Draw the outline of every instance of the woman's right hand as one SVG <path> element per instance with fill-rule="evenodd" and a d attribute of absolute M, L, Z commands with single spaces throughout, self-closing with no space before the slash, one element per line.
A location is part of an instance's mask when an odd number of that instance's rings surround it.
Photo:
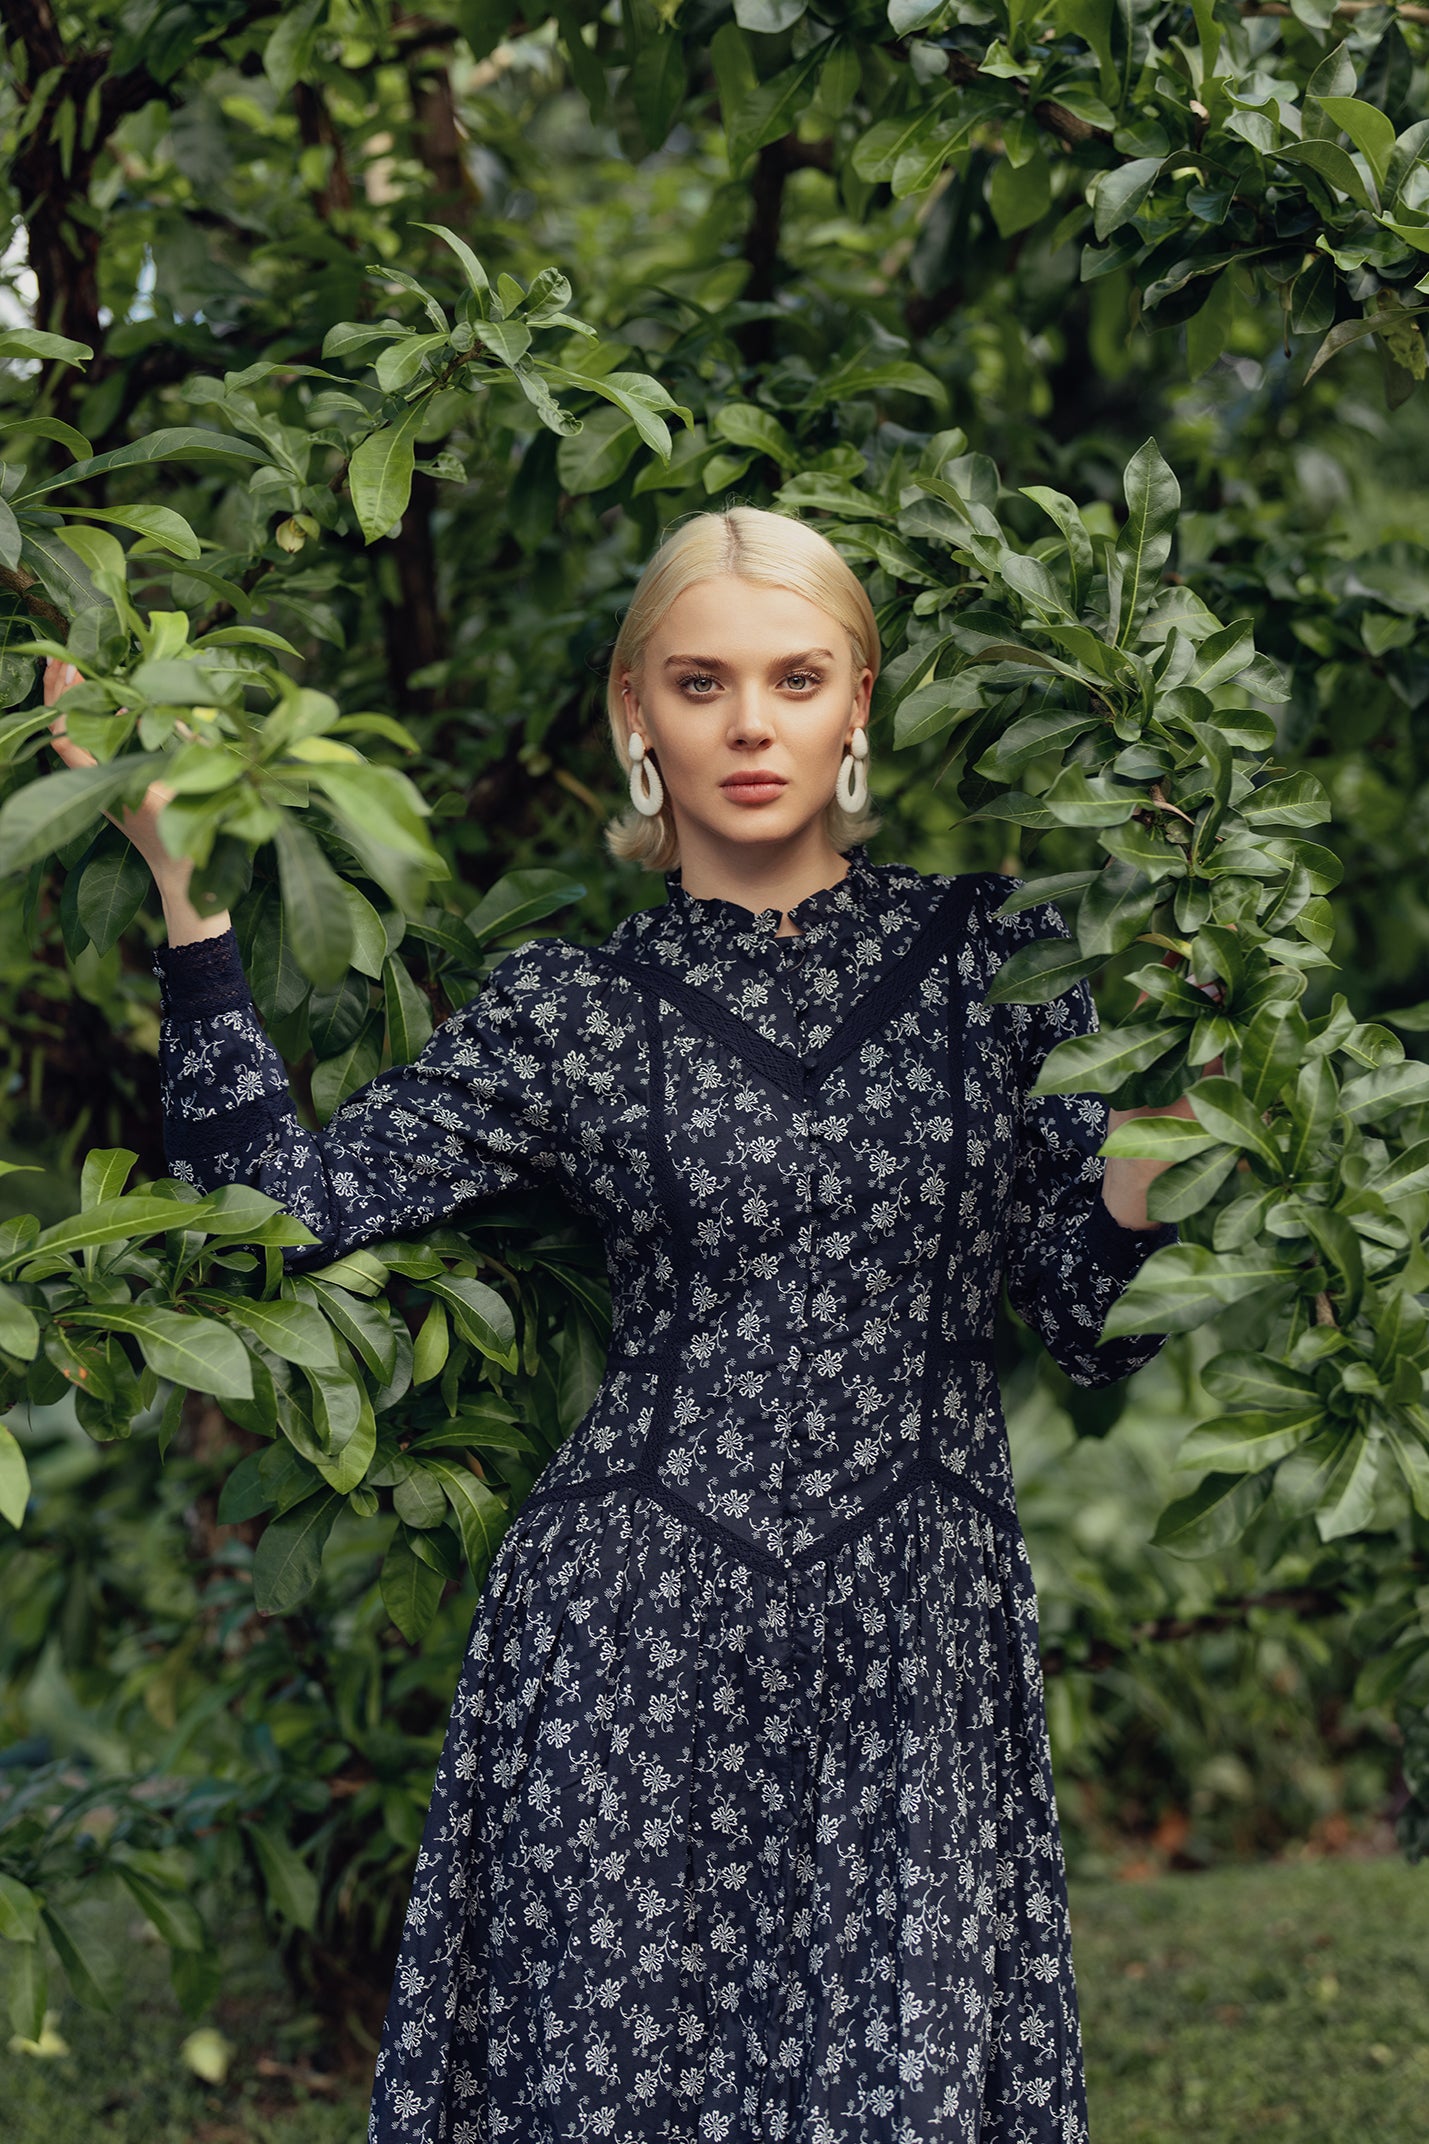
<path fill-rule="evenodd" d="M 174 859 L 164 847 L 158 831 L 158 817 L 175 792 L 163 783 L 150 783 L 141 805 L 118 816 L 106 811 L 104 815 L 129 838 L 150 867 L 159 888 L 185 892 L 194 869 L 190 859 Z M 74 665 L 50 657 L 46 663 L 43 690 L 44 705 L 52 708 L 72 686 L 83 681 Z M 95 756 L 67 737 L 65 713 L 61 707 L 50 727 L 56 752 L 69 768 L 81 768 L 96 765 Z"/>

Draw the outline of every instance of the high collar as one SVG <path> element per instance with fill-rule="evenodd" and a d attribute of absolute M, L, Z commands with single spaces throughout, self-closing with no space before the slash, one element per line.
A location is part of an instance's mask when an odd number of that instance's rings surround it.
<path fill-rule="evenodd" d="M 771 907 L 756 912 L 736 901 L 716 896 L 696 896 L 685 889 L 680 868 L 665 873 L 667 915 L 671 921 L 684 925 L 706 941 L 761 940 L 777 936 L 784 911 Z M 833 884 L 813 891 L 786 912 L 805 938 L 834 932 L 842 922 L 855 920 L 867 910 L 878 885 L 876 867 L 871 864 L 864 844 L 856 844 L 845 853 L 846 874 Z"/>

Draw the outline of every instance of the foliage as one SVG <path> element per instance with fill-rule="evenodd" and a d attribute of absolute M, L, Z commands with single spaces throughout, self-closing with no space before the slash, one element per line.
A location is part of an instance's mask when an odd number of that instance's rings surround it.
<path fill-rule="evenodd" d="M 37 1147 L 44 1106 L 77 1146 L 98 1086 L 127 1099 L 76 1184 L 34 1178 L 38 1215 L 0 1220 L 0 1402 L 71 1403 L 110 1480 L 147 1483 L 205 1628 L 194 1647 L 128 1577 L 95 1579 L 113 1614 L 65 1640 L 106 1728 L 99 1771 L 136 1782 L 133 1846 L 160 1887 L 197 1852 L 186 1796 L 215 1796 L 213 1883 L 272 1885 L 265 1810 L 317 1885 L 288 1949 L 301 1971 L 383 1950 L 455 1661 L 437 1604 L 478 1582 L 508 1514 L 592 1394 L 606 1328 L 595 1245 L 566 1219 L 495 1210 L 472 1232 L 370 1247 L 315 1275 L 283 1274 L 286 1220 L 246 1188 L 202 1200 L 162 1174 L 153 1083 L 152 894 L 106 811 L 160 776 L 177 790 L 163 825 L 210 908 L 232 907 L 257 1001 L 314 1122 L 478 991 L 500 949 L 584 894 L 580 932 L 606 929 L 631 898 L 597 848 L 611 772 L 594 677 L 636 570 L 663 525 L 734 494 L 809 515 L 865 574 L 888 646 L 873 730 L 897 848 L 933 868 L 1014 868 L 1074 915 L 1073 933 L 1021 956 L 999 994 L 1040 995 L 1094 974 L 1110 1015 L 1102 1042 L 1060 1051 L 1048 1079 L 1143 1104 L 1195 1087 L 1197 1117 L 1116 1135 L 1176 1159 L 1155 1192 L 1186 1240 L 1148 1265 L 1117 1318 L 1218 1342 L 1157 1550 L 1252 1594 L 1296 1567 L 1357 1616 L 1360 1703 L 1400 1706 L 1412 1855 L 1429 1824 L 1425 1258 L 1429 1102 L 1418 1058 L 1429 920 L 1422 901 L 1426 580 L 1413 517 L 1349 494 L 1376 435 L 1388 465 L 1420 436 L 1423 30 L 1411 19 L 1304 0 L 1281 16 L 1216 3 L 801 7 L 796 0 L 564 6 L 545 24 L 472 0 L 407 17 L 379 0 L 315 0 L 283 12 L 86 2 L 53 24 L 26 10 L 2 107 L 13 215 L 26 221 L 35 324 L 7 330 L 0 577 L 0 982 L 11 1071 L 0 1128 Z M 24 1515 L 27 1454 L 46 1481 L 0 1579 L 59 1603 L 108 1557 L 51 1486 L 69 1446 L 0 1430 L 0 1512 Z M 47 1904 L 99 1879 L 79 1776 L 51 1852 L 17 1830 L 4 1848 L 10 1879 Z M 61 644 L 86 674 L 68 725 L 101 762 L 88 777 L 51 773 L 35 657 Z M 1123 1642 L 1145 1606 L 1120 1570 L 1058 1623 L 1067 1662 Z M 38 1628 L 0 1668 L 23 1706 L 50 1670 Z M 200 1543 L 175 1546 L 180 1480 L 209 1514 Z M 185 1389 L 222 1402 L 200 1463 Z M 147 1802 L 184 1722 L 183 1791 Z M 1394 429 L 1361 400 L 1372 338 Z M 54 1016 L 70 1006 L 102 1037 L 89 1056 Z M 265 1748 L 259 1725 L 282 1692 L 287 1739 Z M 149 1670 L 124 1664 L 154 1627 Z"/>

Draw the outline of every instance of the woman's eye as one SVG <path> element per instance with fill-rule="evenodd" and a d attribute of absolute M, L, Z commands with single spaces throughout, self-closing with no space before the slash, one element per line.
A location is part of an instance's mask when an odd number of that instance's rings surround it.
<path fill-rule="evenodd" d="M 788 675 L 784 682 L 797 690 L 806 690 L 816 687 L 820 681 L 817 673 L 807 672 L 796 672 Z"/>
<path fill-rule="evenodd" d="M 681 680 L 682 687 L 688 689 L 700 685 L 715 685 L 717 681 L 703 674 L 689 676 Z M 697 696 L 708 696 L 708 694 L 697 694 Z"/>

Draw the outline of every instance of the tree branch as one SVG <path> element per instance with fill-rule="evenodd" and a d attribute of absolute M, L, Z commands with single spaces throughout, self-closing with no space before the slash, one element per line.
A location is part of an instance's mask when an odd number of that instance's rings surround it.
<path fill-rule="evenodd" d="M 1129 1642 L 1122 1644 L 1097 1639 L 1085 1654 L 1069 1656 L 1065 1647 L 1052 1647 L 1041 1657 L 1044 1676 L 1072 1672 L 1099 1672 L 1149 1643 L 1173 1642 L 1244 1626 L 1252 1609 L 1280 1609 L 1304 1619 L 1323 1618 L 1342 1612 L 1346 1604 L 1340 1594 L 1329 1588 L 1301 1587 L 1241 1596 L 1192 1617 L 1167 1616 L 1130 1625 Z"/>
<path fill-rule="evenodd" d="M 59 639 L 66 640 L 70 622 L 63 612 L 44 595 L 36 592 L 40 587 L 38 577 L 23 566 L 11 567 L 0 565 L 0 588 L 5 588 L 21 600 L 32 614 L 53 630 Z"/>
<path fill-rule="evenodd" d="M 0 0 L 0 16 L 13 36 L 23 44 L 35 75 L 65 62 L 66 54 L 49 0 Z"/>

